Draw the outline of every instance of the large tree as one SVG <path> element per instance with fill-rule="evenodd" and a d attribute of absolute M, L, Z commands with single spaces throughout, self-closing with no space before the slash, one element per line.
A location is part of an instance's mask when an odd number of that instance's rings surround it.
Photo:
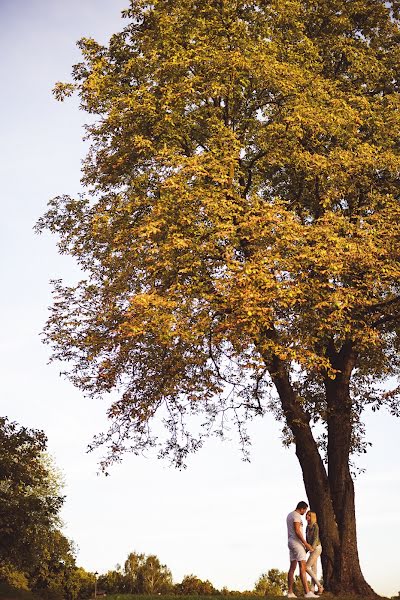
<path fill-rule="evenodd" d="M 87 195 L 55 198 L 37 227 L 58 233 L 60 251 L 75 256 L 86 275 L 75 287 L 55 282 L 55 300 L 46 330 L 55 358 L 71 362 L 70 378 L 84 393 L 97 396 L 116 390 L 118 395 L 109 410 L 111 429 L 96 440 L 109 445 L 108 463 L 127 450 L 138 451 L 160 443 L 160 453 L 181 464 L 210 432 L 221 433 L 230 414 L 236 421 L 243 445 L 249 443 L 245 421 L 270 409 L 284 421 L 287 441 L 294 442 L 311 508 L 318 513 L 322 538 L 325 589 L 374 595 L 359 569 L 351 455 L 364 450 L 362 410 L 386 405 L 398 415 L 394 378 L 399 372 L 399 292 L 400 54 L 399 3 L 381 0 L 170 0 L 135 0 L 124 13 L 127 26 L 104 47 L 91 38 L 79 41 L 84 60 L 73 68 L 73 83 L 58 83 L 54 91 L 59 100 L 77 91 L 82 109 L 92 115 L 86 132 L 92 144 L 82 170 Z M 165 422 L 167 437 L 158 441 L 151 426 L 158 416 Z"/>

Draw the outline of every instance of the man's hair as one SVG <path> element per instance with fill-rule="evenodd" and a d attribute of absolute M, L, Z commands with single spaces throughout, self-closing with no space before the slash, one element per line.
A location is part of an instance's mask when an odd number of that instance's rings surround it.
<path fill-rule="evenodd" d="M 306 502 L 302 501 L 301 501 L 297 504 L 296 509 L 304 509 L 308 508 L 308 504 Z"/>

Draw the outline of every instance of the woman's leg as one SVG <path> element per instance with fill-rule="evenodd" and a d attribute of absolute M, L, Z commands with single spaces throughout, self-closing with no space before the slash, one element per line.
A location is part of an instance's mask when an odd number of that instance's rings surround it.
<path fill-rule="evenodd" d="M 317 546 L 310 554 L 307 561 L 306 566 L 306 571 L 310 576 L 313 582 L 317 585 L 319 590 L 321 590 L 322 586 L 319 581 L 317 575 L 317 563 L 318 559 L 321 554 L 322 550 L 322 546 Z"/>

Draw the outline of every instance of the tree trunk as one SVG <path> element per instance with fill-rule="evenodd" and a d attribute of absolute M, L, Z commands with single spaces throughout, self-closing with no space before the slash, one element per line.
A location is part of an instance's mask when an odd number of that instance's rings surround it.
<path fill-rule="evenodd" d="M 323 550 L 322 557 L 324 588 L 336 594 L 341 593 L 361 595 L 367 597 L 377 597 L 375 593 L 365 580 L 360 569 L 357 546 L 354 495 L 354 488 L 349 467 L 349 460 L 352 428 L 351 405 L 349 391 L 350 376 L 355 360 L 352 353 L 340 356 L 344 370 L 337 374 L 334 380 L 327 379 L 326 388 L 328 411 L 328 474 L 311 430 L 309 417 L 303 408 L 293 388 L 284 362 L 276 357 L 269 361 L 268 368 L 277 390 L 288 425 L 294 436 L 296 452 L 302 471 L 306 491 L 311 509 L 317 513 Z"/>
<path fill-rule="evenodd" d="M 333 571 L 328 579 L 330 589 L 335 593 L 345 590 L 364 596 L 372 596 L 376 595 L 364 578 L 360 568 L 357 545 L 354 486 L 349 466 L 349 459 L 351 450 L 353 423 L 353 410 L 350 392 L 350 380 L 357 358 L 356 354 L 350 343 L 344 345 L 338 353 L 332 347 L 328 351 L 331 363 L 337 371 L 336 377 L 332 379 L 326 378 L 325 384 L 327 405 L 328 443 L 327 447 L 328 475 L 330 494 L 338 528 L 340 544 L 335 558 Z M 325 580 L 325 564 L 329 557 L 323 556 L 322 561 Z"/>

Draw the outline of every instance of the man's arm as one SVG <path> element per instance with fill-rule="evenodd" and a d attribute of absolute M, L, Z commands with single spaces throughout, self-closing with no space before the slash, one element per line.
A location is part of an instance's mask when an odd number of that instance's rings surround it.
<path fill-rule="evenodd" d="M 308 551 L 312 552 L 314 549 L 304 538 L 302 534 L 301 527 L 301 523 L 296 521 L 295 520 L 294 525 L 295 532 L 298 538 L 303 545 Z"/>

